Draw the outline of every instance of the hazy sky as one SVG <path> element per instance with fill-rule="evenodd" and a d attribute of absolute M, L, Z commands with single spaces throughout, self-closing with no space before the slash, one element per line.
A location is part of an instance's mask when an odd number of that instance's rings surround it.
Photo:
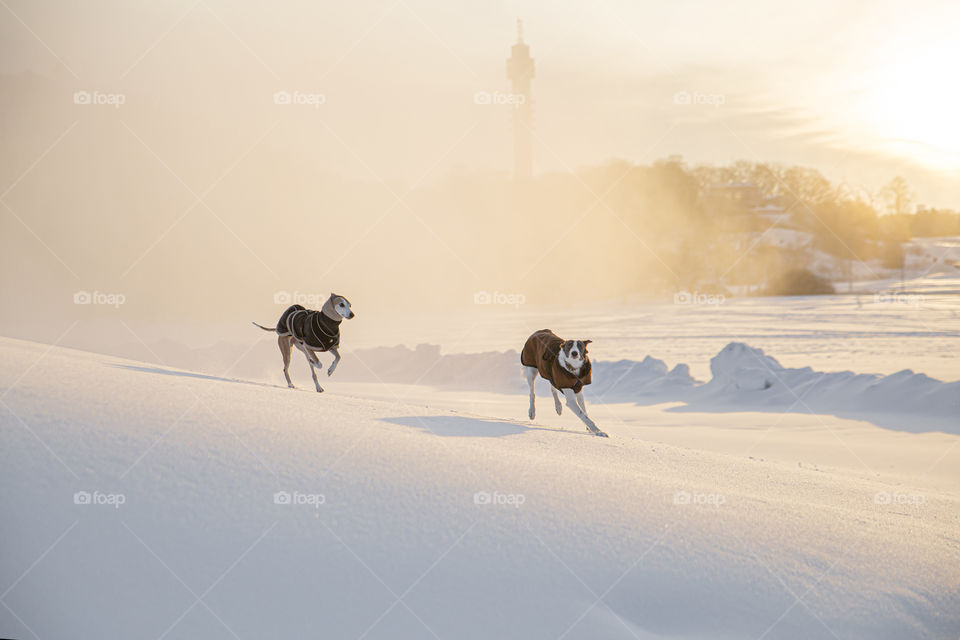
<path fill-rule="evenodd" d="M 196 334 L 171 327 L 206 319 L 214 335 L 251 330 L 247 321 L 269 322 L 279 311 L 274 292 L 344 293 L 359 307 L 355 330 L 376 337 L 392 310 L 472 305 L 475 291 L 518 292 L 531 301 L 569 299 L 555 277 L 569 254 L 583 266 L 577 295 L 602 300 L 633 288 L 650 267 L 664 263 L 642 225 L 628 230 L 582 185 L 543 175 L 621 159 L 642 164 L 680 154 L 690 163 L 756 160 L 815 166 L 830 178 L 875 190 L 898 173 L 910 180 L 921 203 L 960 208 L 960 128 L 957 124 L 960 4 L 953 2 L 594 2 L 257 1 L 247 0 L 0 0 L 0 333 L 53 342 L 64 333 L 98 332 L 107 343 L 150 324 L 161 337 L 188 341 Z M 510 106 L 475 102 L 477 92 L 508 92 L 505 65 L 521 17 L 537 68 L 534 83 L 534 165 L 545 200 L 514 211 L 506 181 L 512 164 Z M 124 294 L 123 307 L 76 305 L 73 294 L 82 290 Z M 551 220 L 568 234 L 541 240 L 537 220 Z M 477 170 L 468 186 L 455 186 L 465 170 Z M 289 92 L 293 104 L 277 104 L 276 92 Z"/>
<path fill-rule="evenodd" d="M 128 107 L 140 102 L 187 113 L 247 117 L 252 141 L 276 121 L 298 119 L 305 144 L 330 144 L 330 167 L 360 179 L 388 178 L 412 182 L 454 166 L 509 168 L 509 121 L 504 110 L 472 102 L 476 91 L 506 91 L 504 60 L 515 37 L 515 20 L 522 16 L 537 65 L 535 165 L 538 171 L 563 169 L 616 157 L 641 162 L 676 153 L 694 162 L 746 158 L 814 165 L 832 178 L 875 187 L 898 172 L 914 182 L 921 203 L 960 205 L 960 129 L 954 115 L 960 96 L 954 67 L 960 58 L 960 4 L 953 2 L 810 1 L 801 3 L 739 2 L 419 2 L 412 0 L 338 3 L 310 1 L 269 3 L 233 0 L 55 2 L 31 0 L 8 0 L 0 10 L 3 73 L 31 70 L 60 77 L 74 88 L 125 93 Z M 295 112 L 273 109 L 269 97 L 278 89 L 324 95 L 324 105 Z M 711 104 L 676 105 L 673 99 L 680 90 L 714 97 Z"/>

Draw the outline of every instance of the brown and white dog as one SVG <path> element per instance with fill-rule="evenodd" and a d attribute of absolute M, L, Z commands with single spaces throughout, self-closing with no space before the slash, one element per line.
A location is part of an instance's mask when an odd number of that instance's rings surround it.
<path fill-rule="evenodd" d="M 583 387 L 592 382 L 592 368 L 587 353 L 587 347 L 591 340 L 563 340 L 547 328 L 533 333 L 527 340 L 521 353 L 521 362 L 524 368 L 524 375 L 529 385 L 529 398 L 530 402 L 528 415 L 531 420 L 535 418 L 535 397 L 534 386 L 538 374 L 550 383 L 556 411 L 559 416 L 562 412 L 562 405 L 558 393 L 563 392 L 568 407 L 581 419 L 592 434 L 602 437 L 607 437 L 587 415 L 582 392 Z"/>

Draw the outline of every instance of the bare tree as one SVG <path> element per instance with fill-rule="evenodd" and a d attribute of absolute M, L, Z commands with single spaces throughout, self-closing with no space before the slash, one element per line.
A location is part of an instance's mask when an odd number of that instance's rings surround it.
<path fill-rule="evenodd" d="M 896 176 L 887 183 L 880 191 L 878 195 L 881 201 L 886 205 L 888 213 L 899 215 L 909 214 L 913 212 L 913 196 L 911 188 L 905 179 L 900 176 Z"/>

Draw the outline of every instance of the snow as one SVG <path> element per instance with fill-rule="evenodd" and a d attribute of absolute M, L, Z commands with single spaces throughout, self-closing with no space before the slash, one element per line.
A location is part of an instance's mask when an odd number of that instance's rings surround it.
<path fill-rule="evenodd" d="M 343 327 L 343 348 L 353 357 L 344 359 L 337 376 L 377 380 L 355 359 L 358 351 L 400 345 L 413 349 L 419 344 L 440 345 L 442 354 L 505 352 L 521 348 L 525 336 L 547 326 L 566 338 L 593 339 L 590 351 L 595 360 L 611 362 L 624 359 L 639 362 L 650 355 L 670 365 L 687 364 L 694 379 L 710 380 L 709 360 L 730 342 L 742 342 L 774 356 L 783 366 L 829 372 L 850 370 L 864 373 L 889 374 L 908 368 L 943 381 L 960 381 L 960 310 L 957 306 L 960 277 L 932 274 L 900 283 L 897 278 L 854 282 L 854 294 L 787 297 L 726 297 L 721 304 L 675 304 L 672 293 L 659 300 L 631 298 L 569 305 L 474 305 L 472 289 L 443 312 L 408 314 L 398 310 L 369 310 L 374 301 L 361 299 L 353 303 L 364 312 Z M 130 318 L 84 317 L 61 338 L 64 329 L 15 336 L 191 370 L 217 375 L 227 370 L 236 377 L 279 384 L 283 381 L 276 342 L 248 322 L 272 322 L 283 310 L 283 305 L 274 305 L 271 300 L 232 321 L 139 324 Z M 306 370 L 301 355 L 293 363 L 295 379 Z"/>
<path fill-rule="evenodd" d="M 619 402 L 682 401 L 689 408 L 706 411 L 738 409 L 743 410 L 789 411 L 797 408 L 817 413 L 853 416 L 882 421 L 885 425 L 917 431 L 933 429 L 960 435 L 960 382 L 947 383 L 907 370 L 888 375 L 860 374 L 848 371 L 825 373 L 806 368 L 786 368 L 764 351 L 740 342 L 731 342 L 710 360 L 711 379 L 700 385 L 690 374 L 690 367 L 682 362 L 669 369 L 664 361 L 648 356 L 641 361 L 621 360 L 612 362 L 593 360 L 595 382 L 586 390 L 590 402 Z M 442 355 L 439 345 L 418 345 L 414 350 L 401 346 L 356 351 L 357 364 L 343 367 L 345 378 L 393 384 L 412 381 L 445 389 L 467 389 L 476 391 L 525 392 L 526 384 L 519 375 L 519 355 L 516 351 Z M 549 394 L 547 383 L 540 381 L 537 393 Z"/>
<path fill-rule="evenodd" d="M 601 360 L 596 373 L 617 402 L 587 398 L 588 408 L 611 439 L 589 437 L 574 416 L 555 416 L 550 398 L 540 395 L 538 421 L 523 420 L 526 399 L 504 386 L 475 392 L 469 378 L 517 362 L 511 353 L 446 355 L 417 385 L 330 380 L 325 394 L 10 339 L 0 339 L 0 479 L 2 483 L 0 636 L 22 638 L 300 638 L 956 638 L 960 632 L 960 508 L 957 433 L 880 427 L 874 421 L 779 410 L 789 390 L 808 392 L 813 403 L 906 402 L 908 416 L 935 418 L 954 387 L 911 373 L 867 377 L 784 367 L 772 356 L 746 344 L 728 344 L 710 362 L 711 378 L 698 384 L 684 367 L 652 359 Z M 658 393 L 688 397 L 654 403 Z M 416 358 L 441 355 L 426 346 Z M 344 368 L 358 352 L 344 351 Z"/>
<path fill-rule="evenodd" d="M 807 368 L 787 368 L 761 350 L 736 341 L 729 344 L 710 361 L 712 379 L 689 395 L 692 405 L 713 408 L 722 405 L 744 408 L 770 408 L 787 411 L 798 405 L 815 412 L 842 415 L 868 415 L 886 422 L 920 430 L 920 425 L 960 435 L 960 382 L 946 383 L 909 370 L 904 370 L 888 376 L 855 373 L 850 371 L 826 373 Z"/>

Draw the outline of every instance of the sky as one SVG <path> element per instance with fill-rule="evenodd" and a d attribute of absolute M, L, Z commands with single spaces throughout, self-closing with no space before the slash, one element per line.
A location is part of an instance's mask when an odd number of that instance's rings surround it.
<path fill-rule="evenodd" d="M 960 132 L 954 113 L 960 97 L 954 66 L 960 57 L 960 5 L 955 2 L 617 2 L 432 2 L 412 0 L 265 3 L 248 0 L 98 0 L 1 0 L 0 10 L 0 292 L 2 333 L 53 341 L 74 317 L 85 318 L 111 338 L 116 326 L 97 322 L 109 308 L 76 308 L 71 297 L 79 290 L 124 294 L 124 330 L 151 323 L 161 329 L 194 319 L 270 322 L 275 292 L 344 293 L 367 309 L 417 308 L 471 300 L 477 290 L 524 293 L 528 300 L 557 299 L 552 259 L 523 262 L 522 221 L 497 191 L 448 194 L 449 179 L 467 173 L 505 177 L 512 171 L 510 106 L 478 102 L 476 95 L 510 91 L 505 64 L 521 18 L 537 69 L 533 84 L 534 172 L 540 177 L 620 160 L 640 164 L 679 154 L 690 164 L 751 160 L 810 166 L 869 195 L 897 174 L 908 179 L 920 204 L 960 208 Z M 652 252 L 600 207 L 571 236 L 539 244 L 562 255 L 590 242 L 597 255 L 622 254 L 621 276 L 634 279 Z M 591 194 L 557 192 L 558 201 L 580 202 L 589 210 Z M 609 297 L 611 291 L 593 288 L 595 298 Z"/>
<path fill-rule="evenodd" d="M 125 93 L 130 107 L 139 102 L 204 117 L 239 117 L 251 126 L 291 115 L 267 108 L 273 89 L 324 96 L 321 107 L 292 114 L 319 135 L 335 133 L 340 147 L 329 163 L 332 169 L 360 179 L 396 179 L 409 183 L 456 167 L 509 169 L 509 119 L 502 108 L 472 102 L 476 91 L 508 91 L 504 63 L 521 17 L 537 66 L 535 83 L 535 170 L 562 170 L 618 158 L 641 163 L 676 153 L 691 162 L 725 162 L 742 158 L 812 165 L 831 177 L 875 189 L 898 172 L 912 180 L 920 202 L 949 207 L 960 202 L 960 130 L 952 116 L 960 96 L 953 67 L 960 56 L 960 5 L 954 2 L 659 2 L 417 2 L 413 0 L 338 3 L 189 0 L 181 2 L 110 1 L 97 3 L 9 1 L 0 10 L 4 74 L 28 70 L 57 76 L 81 90 Z M 677 105 L 673 99 L 679 91 L 706 97 L 703 104 Z"/>

